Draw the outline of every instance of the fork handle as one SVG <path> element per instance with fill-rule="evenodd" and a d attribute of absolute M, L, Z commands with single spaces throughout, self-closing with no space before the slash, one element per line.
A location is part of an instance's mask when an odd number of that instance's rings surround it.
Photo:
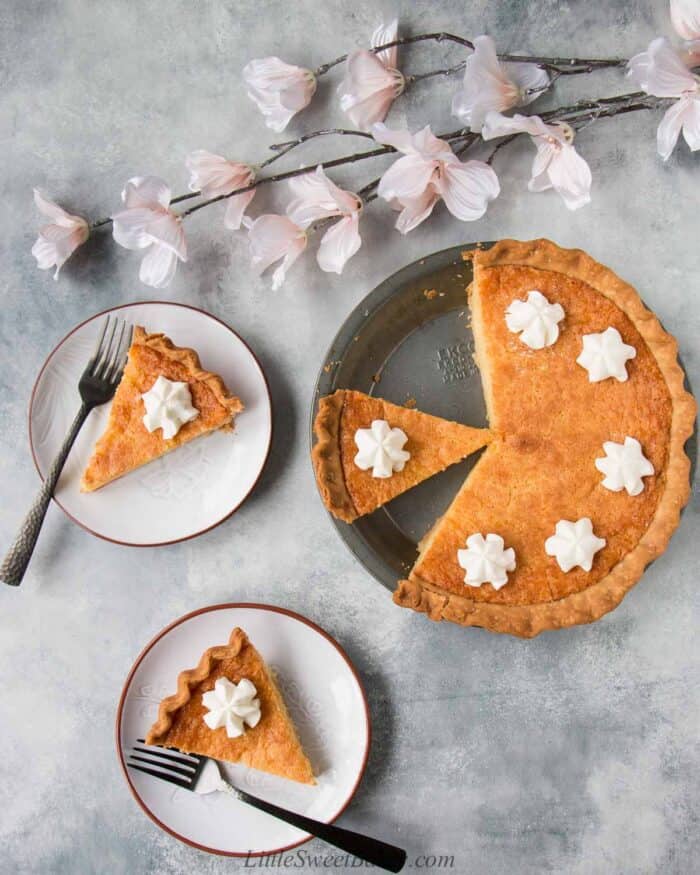
<path fill-rule="evenodd" d="M 88 414 L 92 408 L 83 402 L 40 489 L 0 567 L 0 580 L 9 585 L 19 586 L 28 566 L 56 485 L 70 450 Z"/>
<path fill-rule="evenodd" d="M 363 860 L 392 872 L 400 872 L 406 861 L 406 852 L 402 849 L 379 840 L 330 824 L 324 823 L 294 812 L 289 811 L 222 782 L 225 786 L 226 791 L 248 804 L 317 837 L 338 848 Z"/>

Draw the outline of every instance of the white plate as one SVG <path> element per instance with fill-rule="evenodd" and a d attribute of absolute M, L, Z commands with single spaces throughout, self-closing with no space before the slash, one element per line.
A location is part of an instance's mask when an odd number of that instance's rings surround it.
<path fill-rule="evenodd" d="M 136 800 L 156 824 L 180 840 L 212 853 L 238 856 L 274 854 L 307 841 L 311 836 L 219 792 L 204 797 L 126 768 L 124 758 L 137 738 L 142 738 L 156 718 L 160 699 L 175 692 L 178 672 L 196 666 L 203 652 L 209 647 L 226 643 L 233 628 L 241 626 L 275 673 L 304 748 L 311 761 L 318 783 L 313 788 L 238 765 L 222 765 L 231 782 L 262 798 L 320 821 L 330 822 L 340 815 L 352 798 L 364 772 L 370 744 L 369 710 L 361 683 L 346 654 L 328 634 L 307 619 L 278 607 L 248 604 L 216 605 L 187 615 L 164 629 L 142 652 L 128 676 L 118 708 L 116 734 L 121 766 Z"/>
<path fill-rule="evenodd" d="M 55 492 L 55 500 L 72 519 L 97 536 L 113 541 L 136 546 L 154 546 L 178 541 L 203 533 L 231 515 L 252 491 L 262 471 L 270 448 L 272 425 L 270 394 L 262 368 L 246 343 L 226 325 L 206 312 L 183 305 L 163 302 L 150 302 L 117 307 L 94 316 L 71 331 L 48 356 L 33 390 L 29 419 L 30 441 L 35 462 L 41 477 L 48 470 L 80 405 L 78 380 L 92 353 L 106 312 L 111 312 L 150 331 L 166 333 L 176 345 L 195 348 L 200 356 L 203 367 L 221 375 L 231 391 L 241 398 L 246 409 L 236 417 L 235 433 L 216 432 L 194 441 L 93 493 L 80 493 L 80 477 L 107 422 L 110 404 L 95 408 L 84 425 L 69 456 Z"/>

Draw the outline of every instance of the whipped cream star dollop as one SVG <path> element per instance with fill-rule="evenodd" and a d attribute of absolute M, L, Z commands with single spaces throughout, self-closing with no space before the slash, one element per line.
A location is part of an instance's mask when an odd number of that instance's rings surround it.
<path fill-rule="evenodd" d="M 584 517 L 575 522 L 561 520 L 556 524 L 555 533 L 545 541 L 545 550 L 547 555 L 555 557 L 562 571 L 567 572 L 577 565 L 587 572 L 591 570 L 594 555 L 606 545 L 606 540 L 595 536 L 590 518 Z"/>
<path fill-rule="evenodd" d="M 151 389 L 141 396 L 144 402 L 146 413 L 143 417 L 144 425 L 150 433 L 161 427 L 164 439 L 170 439 L 174 437 L 183 425 L 197 417 L 200 413 L 192 404 L 192 399 L 189 387 L 186 382 L 171 381 L 160 374 Z"/>
<path fill-rule="evenodd" d="M 583 345 L 582 352 L 575 361 L 587 370 L 590 382 L 597 382 L 612 377 L 621 382 L 627 381 L 628 377 L 626 366 L 627 360 L 635 358 L 637 350 L 632 346 L 624 343 L 618 330 L 609 326 L 604 332 L 584 335 L 582 339 Z"/>
<path fill-rule="evenodd" d="M 354 438 L 358 451 L 354 459 L 355 464 L 362 470 L 372 469 L 372 476 L 376 478 L 390 478 L 393 473 L 402 471 L 406 463 L 410 458 L 410 453 L 402 449 L 408 439 L 407 435 L 400 428 L 391 428 L 386 420 L 374 420 L 369 429 L 357 429 Z"/>
<path fill-rule="evenodd" d="M 644 455 L 639 441 L 632 437 L 626 436 L 623 444 L 610 441 L 604 442 L 603 449 L 606 455 L 595 460 L 595 465 L 598 470 L 605 475 L 601 485 L 612 491 L 617 492 L 625 489 L 630 496 L 636 496 L 644 490 L 643 476 L 654 475 L 654 466 Z"/>
<path fill-rule="evenodd" d="M 509 330 L 514 333 L 520 333 L 520 340 L 529 347 L 537 350 L 554 344 L 559 336 L 559 330 L 558 323 L 564 319 L 565 312 L 562 306 L 557 303 L 552 304 L 539 290 L 531 290 L 528 294 L 526 301 L 514 299 L 506 311 L 506 323 Z"/>
<path fill-rule="evenodd" d="M 256 688 L 252 682 L 246 678 L 242 678 L 238 684 L 233 683 L 225 677 L 220 677 L 215 683 L 214 689 L 203 694 L 202 701 L 208 712 L 203 718 L 206 725 L 213 730 L 224 727 L 229 738 L 235 738 L 244 734 L 246 725 L 251 728 L 257 725 L 261 717 L 261 710 Z"/>
<path fill-rule="evenodd" d="M 514 572 L 516 565 L 514 548 L 505 549 L 503 537 L 489 532 L 485 538 L 479 532 L 469 536 L 466 541 L 466 549 L 457 550 L 458 563 L 466 572 L 464 580 L 466 585 L 477 587 L 484 583 L 491 583 L 494 589 L 498 590 L 507 583 L 507 572 Z"/>

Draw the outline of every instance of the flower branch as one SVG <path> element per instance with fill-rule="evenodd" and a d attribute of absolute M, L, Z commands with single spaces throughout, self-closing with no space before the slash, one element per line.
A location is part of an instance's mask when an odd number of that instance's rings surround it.
<path fill-rule="evenodd" d="M 35 204 L 47 219 L 32 250 L 40 268 L 60 267 L 92 230 L 111 225 L 115 241 L 126 248 L 144 250 L 139 277 L 147 284 L 161 289 L 172 280 L 178 261 L 188 260 L 182 220 L 212 204 L 225 202 L 224 224 L 229 230 L 248 229 L 253 266 L 261 271 L 276 263 L 272 287 L 278 287 L 292 263 L 301 255 L 312 232 L 325 228 L 316 257 L 321 270 L 340 273 L 348 259 L 360 249 L 359 221 L 363 207 L 381 197 L 399 214 L 395 227 L 405 235 L 428 218 L 439 201 L 462 222 L 480 219 L 501 188 L 492 166 L 498 152 L 525 133 L 537 151 L 527 189 L 538 192 L 553 188 L 571 210 L 589 203 L 592 179 L 588 164 L 574 146 L 576 132 L 600 119 L 645 110 L 666 109 L 657 131 L 657 150 L 666 161 L 682 134 L 691 151 L 700 150 L 700 78 L 694 65 L 700 57 L 700 16 L 691 15 L 679 0 L 671 0 L 673 23 L 683 40 L 692 40 L 680 51 L 662 37 L 630 60 L 547 57 L 498 53 L 491 37 L 479 36 L 472 40 L 446 31 L 398 37 L 396 20 L 374 31 L 369 49 L 358 49 L 312 70 L 294 66 L 274 57 L 252 60 L 243 71 L 248 90 L 272 130 L 279 131 L 313 99 L 317 78 L 344 62 L 346 74 L 339 88 L 340 105 L 355 127 L 327 127 L 270 145 L 270 155 L 257 163 L 238 162 L 200 149 L 188 154 L 189 192 L 172 197 L 167 183 L 156 177 L 134 177 L 125 186 L 120 211 L 92 223 L 67 212 L 36 191 Z M 382 123 L 395 99 L 411 83 L 461 72 L 465 75 L 451 105 L 461 127 L 436 137 L 428 124 L 415 132 L 389 128 Z M 534 101 L 564 76 L 624 67 L 639 90 L 607 97 L 583 100 L 536 115 L 507 114 Z M 263 174 L 272 164 L 312 140 L 332 136 L 370 139 L 375 147 L 318 162 L 314 170 L 304 167 Z M 470 51 L 456 64 L 409 75 L 398 70 L 398 47 L 429 41 L 454 43 Z M 393 154 L 392 166 L 355 192 L 341 189 L 325 175 L 327 170 Z M 246 214 L 259 186 L 286 181 L 292 196 L 285 215 L 264 214 L 253 220 Z M 477 142 L 497 140 L 486 161 L 462 158 Z M 177 212 L 174 207 L 191 199 L 197 202 Z"/>

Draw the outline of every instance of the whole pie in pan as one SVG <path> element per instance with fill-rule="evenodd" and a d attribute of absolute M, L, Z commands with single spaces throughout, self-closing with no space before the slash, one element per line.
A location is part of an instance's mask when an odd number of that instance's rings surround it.
<path fill-rule="evenodd" d="M 305 754 L 273 674 L 241 628 L 234 628 L 227 645 L 210 647 L 202 656 L 197 667 L 180 673 L 175 694 L 163 699 L 160 704 L 157 719 L 148 732 L 146 738 L 146 744 L 177 748 L 182 752 L 203 755 L 214 759 L 237 763 L 305 784 L 316 784 L 311 764 Z"/>
<path fill-rule="evenodd" d="M 230 393 L 221 377 L 202 368 L 197 353 L 192 349 L 175 346 L 167 336 L 157 333 L 149 334 L 141 327 L 136 326 L 124 373 L 114 396 L 107 425 L 84 472 L 81 483 L 81 491 L 93 491 L 196 438 L 220 429 L 230 431 L 236 414 L 244 408 L 241 400 Z M 153 415 L 149 418 L 145 400 L 152 398 L 154 404 Z M 176 425 L 177 429 L 173 436 L 168 436 Z"/>
<path fill-rule="evenodd" d="M 407 580 L 400 581 L 394 595 L 395 603 L 427 614 L 431 618 L 529 638 L 545 630 L 594 621 L 617 606 L 648 564 L 665 550 L 689 495 L 689 460 L 683 448 L 693 429 L 696 407 L 677 360 L 677 345 L 631 286 L 580 250 L 565 250 L 546 240 L 524 242 L 506 240 L 464 256 L 473 259 L 474 279 L 468 291 L 477 359 L 493 438 L 449 507 L 419 543 L 419 556 Z"/>
<path fill-rule="evenodd" d="M 340 390 L 321 399 L 313 428 L 317 439 L 312 455 L 318 486 L 326 506 L 334 516 L 348 522 L 373 511 L 405 491 L 487 445 L 492 437 L 488 430 L 469 427 L 355 391 Z"/>

